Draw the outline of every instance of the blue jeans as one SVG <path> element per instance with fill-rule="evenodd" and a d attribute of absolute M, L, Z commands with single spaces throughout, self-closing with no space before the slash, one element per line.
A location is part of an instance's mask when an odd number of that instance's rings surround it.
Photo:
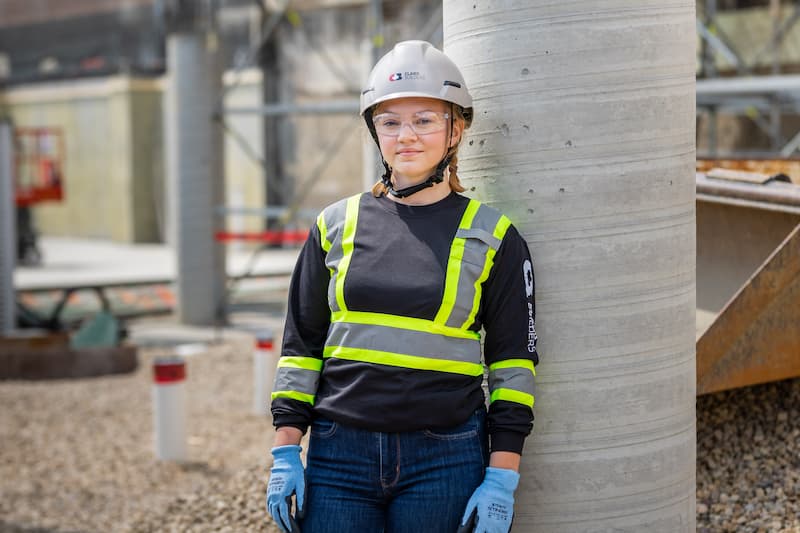
<path fill-rule="evenodd" d="M 427 430 L 398 433 L 380 433 L 345 426 L 324 418 L 318 418 L 312 423 L 307 460 L 306 517 L 300 522 L 302 533 L 456 533 L 469 498 L 483 479 L 488 460 L 488 443 L 484 409 L 479 409 L 464 423 L 446 430 Z"/>

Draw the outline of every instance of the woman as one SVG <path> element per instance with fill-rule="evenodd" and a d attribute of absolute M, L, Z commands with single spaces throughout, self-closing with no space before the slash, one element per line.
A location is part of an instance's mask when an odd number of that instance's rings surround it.
<path fill-rule="evenodd" d="M 495 210 L 457 194 L 464 191 L 457 176 L 457 148 L 472 119 L 472 101 L 461 73 L 452 61 L 426 41 L 399 42 L 374 68 L 361 98 L 361 113 L 382 155 L 386 172 L 371 191 L 338 202 L 322 211 L 300 255 L 292 279 L 282 352 L 272 398 L 272 412 L 277 430 L 273 450 L 274 461 L 267 493 L 268 510 L 283 531 L 324 532 L 506 532 L 510 529 L 522 444 L 532 427 L 534 365 L 538 362 L 534 324 L 533 275 L 527 245 L 507 218 Z M 490 404 L 487 415 L 482 387 L 481 329 L 485 330 L 483 358 L 489 369 Z M 311 431 L 305 472 L 300 457 L 300 439 L 310 424 Z M 291 495 L 296 495 L 297 514 L 291 515 Z"/>

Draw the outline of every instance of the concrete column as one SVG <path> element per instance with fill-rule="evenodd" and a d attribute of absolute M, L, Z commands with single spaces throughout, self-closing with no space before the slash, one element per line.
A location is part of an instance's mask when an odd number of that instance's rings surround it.
<path fill-rule="evenodd" d="M 178 312 L 184 324 L 211 325 L 224 314 L 225 259 L 223 246 L 214 241 L 214 234 L 219 222 L 213 208 L 224 203 L 224 184 L 221 130 L 212 120 L 217 98 L 221 91 L 221 77 L 216 50 L 208 48 L 209 41 L 200 33 L 185 31 L 171 34 L 167 40 L 169 83 L 166 101 L 168 230 L 169 242 L 174 246 L 176 257 Z"/>
<path fill-rule="evenodd" d="M 534 258 L 540 361 L 537 374 L 534 435 L 525 444 L 514 531 L 539 533 L 583 531 L 686 532 L 695 530 L 695 76 L 695 3 L 690 1 L 666 4 L 658 1 L 622 2 L 615 0 L 564 2 L 468 2 L 444 0 L 444 50 L 461 67 L 475 99 L 475 119 L 459 157 L 459 171 L 471 195 L 506 212 L 529 244 Z"/>
<path fill-rule="evenodd" d="M 0 120 L 0 336 L 16 327 L 15 298 L 13 276 L 16 263 L 16 252 L 17 248 L 16 235 L 15 199 L 14 195 L 13 176 L 14 157 L 13 152 L 13 126 L 8 122 Z"/>

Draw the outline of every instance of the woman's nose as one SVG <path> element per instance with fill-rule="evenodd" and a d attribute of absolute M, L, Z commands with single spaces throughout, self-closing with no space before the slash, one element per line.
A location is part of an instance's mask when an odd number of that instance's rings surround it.
<path fill-rule="evenodd" d="M 412 139 L 416 137 L 416 133 L 409 123 L 402 123 L 398 135 L 398 140 L 407 139 Z"/>

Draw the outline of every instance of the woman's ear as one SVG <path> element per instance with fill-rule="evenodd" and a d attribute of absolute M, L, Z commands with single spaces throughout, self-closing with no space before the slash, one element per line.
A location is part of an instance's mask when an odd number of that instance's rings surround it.
<path fill-rule="evenodd" d="M 450 139 L 450 143 L 449 147 L 451 148 L 459 144 L 462 135 L 464 130 L 464 124 L 462 120 L 454 120 L 453 123 L 453 129 L 452 134 Z"/>

